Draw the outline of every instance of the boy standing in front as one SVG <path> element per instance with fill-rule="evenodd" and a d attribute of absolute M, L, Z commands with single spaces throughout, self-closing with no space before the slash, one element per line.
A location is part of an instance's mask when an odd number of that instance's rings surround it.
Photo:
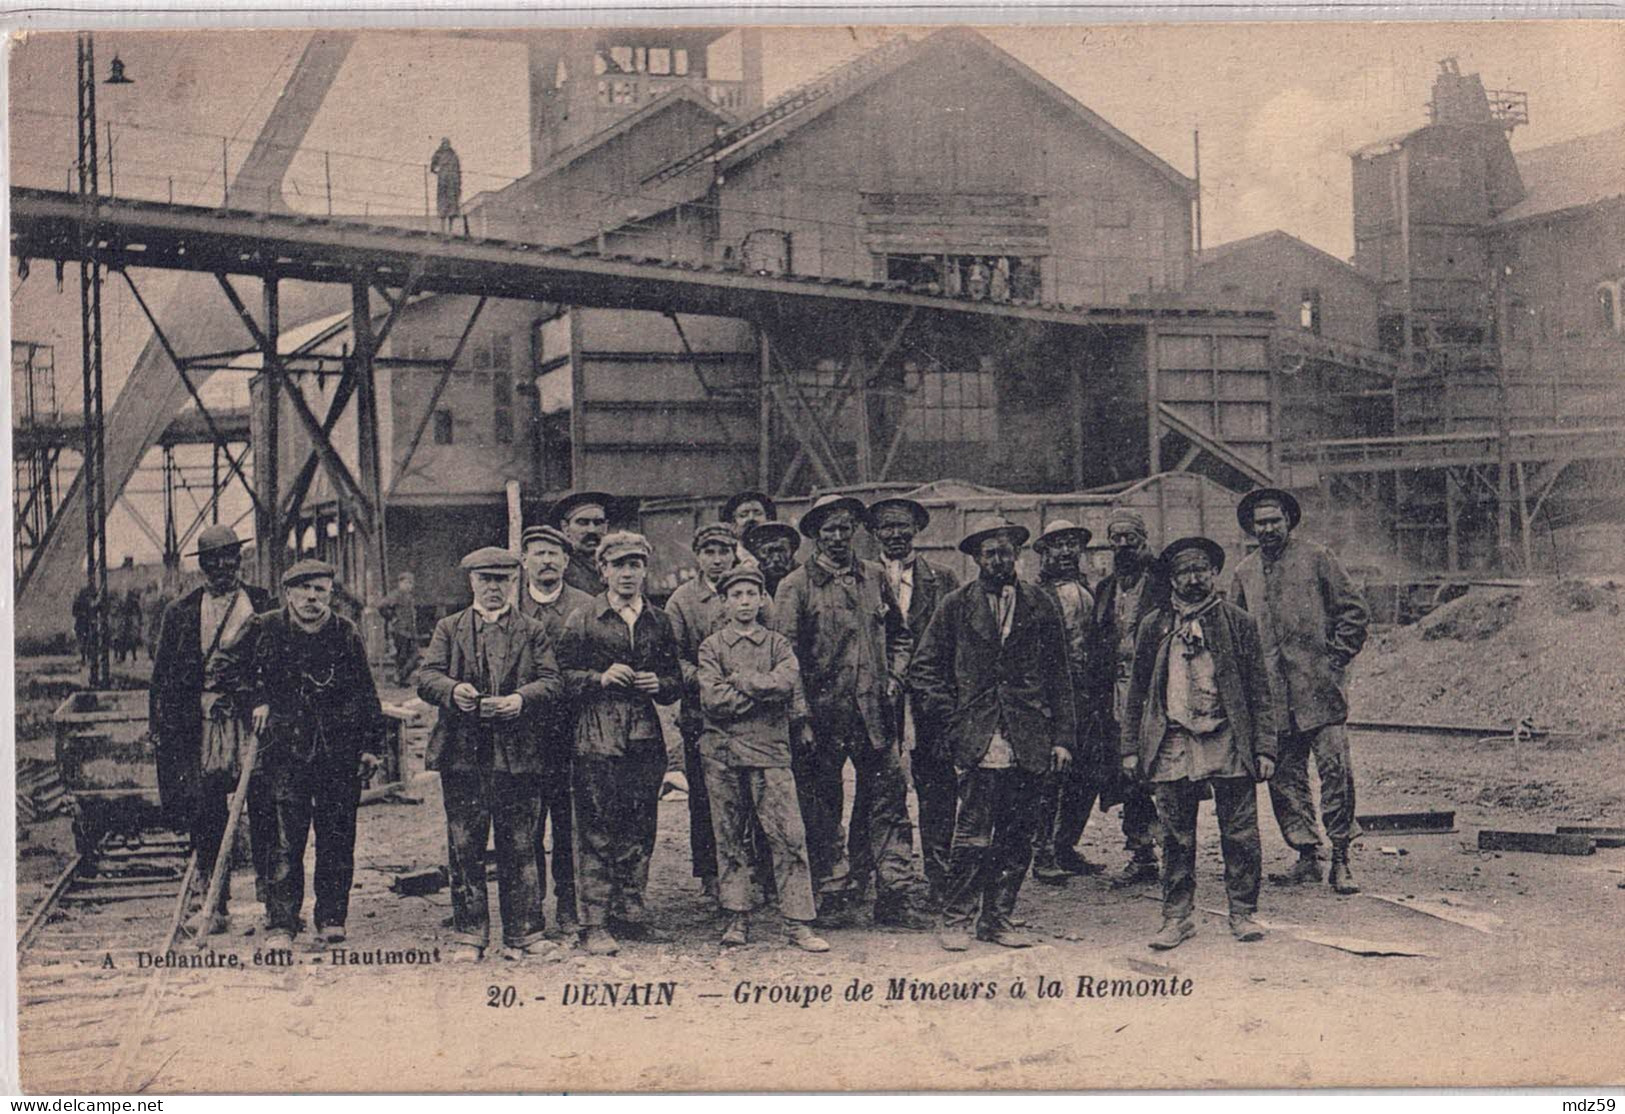
<path fill-rule="evenodd" d="M 699 745 L 705 780 L 711 791 L 711 813 L 719 871 L 719 900 L 729 919 L 721 943 L 731 947 L 747 943 L 747 915 L 751 907 L 751 820 L 759 821 L 769 844 L 786 942 L 809 952 L 827 952 L 829 945 L 811 930 L 816 915 L 805 835 L 791 764 L 791 737 L 805 734 L 807 715 L 797 660 L 786 637 L 761 625 L 760 614 L 765 595 L 762 573 L 752 564 L 727 572 L 716 585 L 725 600 L 727 625 L 705 639 L 699 648 L 697 678 L 705 724 Z"/>

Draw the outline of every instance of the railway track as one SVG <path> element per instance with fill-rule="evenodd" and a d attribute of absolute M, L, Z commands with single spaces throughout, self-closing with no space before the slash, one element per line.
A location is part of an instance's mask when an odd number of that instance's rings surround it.
<path fill-rule="evenodd" d="M 118 1083 L 133 1059 L 151 1039 L 150 1022 L 159 988 L 156 980 L 162 969 L 142 964 L 142 955 L 162 955 L 179 945 L 197 870 L 188 840 L 171 832 L 148 831 L 135 836 L 105 835 L 92 851 L 75 857 L 57 878 L 18 936 L 19 1051 L 31 1077 L 51 1080 L 55 1090 L 78 1083 L 84 1093 Z"/>

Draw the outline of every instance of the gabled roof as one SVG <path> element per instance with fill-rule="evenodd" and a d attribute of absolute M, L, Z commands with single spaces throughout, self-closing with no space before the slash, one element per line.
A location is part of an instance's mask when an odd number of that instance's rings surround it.
<path fill-rule="evenodd" d="M 1625 195 L 1625 124 L 1614 128 L 1514 154 L 1526 191 L 1525 199 L 1498 215 L 1497 223 L 1508 223 L 1588 205 Z"/>
<path fill-rule="evenodd" d="M 1238 253 L 1269 244 L 1282 244 L 1301 254 L 1346 271 L 1364 282 L 1374 284 L 1375 280 L 1343 260 L 1307 242 L 1280 229 L 1276 229 L 1222 244 L 1204 248 L 1197 262 L 1198 267 L 1219 261 Z"/>
<path fill-rule="evenodd" d="M 941 29 L 897 52 L 880 66 L 765 129 L 752 134 L 717 155 L 717 161 L 731 165 L 751 156 L 766 144 L 780 140 L 896 72 L 949 46 L 968 46 L 1033 87 L 1040 94 L 1099 133 L 1130 156 L 1149 166 L 1183 192 L 1195 196 L 1195 182 L 1047 79 L 974 30 L 962 27 Z M 789 100 L 794 94 L 794 90 L 778 100 Z"/>

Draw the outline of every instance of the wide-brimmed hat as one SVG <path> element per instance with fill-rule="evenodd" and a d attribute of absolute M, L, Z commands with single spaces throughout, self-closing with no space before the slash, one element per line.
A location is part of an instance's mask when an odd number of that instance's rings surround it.
<path fill-rule="evenodd" d="M 886 509 L 900 509 L 906 511 L 912 518 L 916 531 L 921 532 L 927 528 L 930 520 L 930 515 L 927 509 L 917 501 L 903 497 L 888 497 L 871 504 L 867 508 L 871 523 L 877 521 L 879 513 Z"/>
<path fill-rule="evenodd" d="M 327 562 L 316 559 L 305 559 L 296 563 L 284 572 L 281 579 L 282 587 L 291 587 L 312 580 L 326 578 L 331 579 L 336 577 L 336 568 Z"/>
<path fill-rule="evenodd" d="M 965 536 L 958 545 L 960 552 L 972 557 L 977 556 L 984 540 L 995 535 L 1004 534 L 1009 536 L 1017 548 L 1025 545 L 1030 537 L 1030 531 L 1026 528 L 1001 517 L 992 520 L 981 528 Z"/>
<path fill-rule="evenodd" d="M 746 490 L 734 494 L 724 504 L 720 513 L 721 520 L 730 523 L 739 506 L 748 502 L 757 502 L 761 504 L 769 520 L 777 519 L 776 506 L 773 499 L 764 492 L 752 490 Z"/>
<path fill-rule="evenodd" d="M 1080 546 L 1087 546 L 1093 537 L 1092 533 L 1088 528 L 1080 526 L 1064 518 L 1057 518 L 1048 523 L 1033 544 L 1033 548 L 1040 551 L 1046 549 L 1049 542 L 1062 536 L 1071 535 L 1080 536 Z"/>
<path fill-rule="evenodd" d="M 789 543 L 792 555 L 799 549 L 802 543 L 802 536 L 793 526 L 779 522 L 767 522 L 754 525 L 746 532 L 741 540 L 747 551 L 755 555 L 762 544 L 774 538 L 781 538 Z"/>
<path fill-rule="evenodd" d="M 1197 550 L 1204 552 L 1208 557 L 1215 573 L 1222 571 L 1225 563 L 1225 552 L 1222 546 L 1214 540 L 1199 536 L 1190 536 L 1176 540 L 1165 547 L 1158 559 L 1165 572 L 1172 574 L 1173 558 L 1183 551 Z"/>
<path fill-rule="evenodd" d="M 226 549 L 236 549 L 245 543 L 228 524 L 215 524 L 204 529 L 199 535 L 196 549 L 187 556 L 200 556 L 215 551 Z"/>
<path fill-rule="evenodd" d="M 1253 490 L 1244 495 L 1237 507 L 1237 520 L 1242 529 L 1249 535 L 1253 535 L 1253 517 L 1256 507 L 1262 503 L 1275 503 L 1282 508 L 1288 520 L 1289 528 L 1296 528 L 1301 519 L 1301 509 L 1295 497 L 1288 492 L 1277 488 L 1264 487 Z"/>
<path fill-rule="evenodd" d="M 867 527 L 870 523 L 867 507 L 856 497 L 831 493 L 820 497 L 800 519 L 799 528 L 802 535 L 809 538 L 815 538 L 822 524 L 832 513 L 843 510 L 851 512 L 858 523 Z"/>
<path fill-rule="evenodd" d="M 599 491 L 584 490 L 567 494 L 555 502 L 550 510 L 548 517 L 555 526 L 562 525 L 576 508 L 586 505 L 597 505 L 603 507 L 607 517 L 616 500 L 611 494 Z"/>

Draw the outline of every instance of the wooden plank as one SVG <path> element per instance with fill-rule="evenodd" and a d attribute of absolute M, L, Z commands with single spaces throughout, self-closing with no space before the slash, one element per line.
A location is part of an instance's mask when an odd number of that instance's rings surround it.
<path fill-rule="evenodd" d="M 1535 832 L 1519 832 L 1486 829 L 1479 832 L 1478 845 L 1479 850 L 1516 851 L 1564 855 L 1589 855 L 1595 852 L 1597 844 L 1593 838 L 1584 835 Z"/>
<path fill-rule="evenodd" d="M 1598 825 L 1559 825 L 1556 829 L 1557 834 L 1569 834 L 1587 836 L 1594 840 L 1598 848 L 1612 848 L 1625 847 L 1625 827 Z"/>

